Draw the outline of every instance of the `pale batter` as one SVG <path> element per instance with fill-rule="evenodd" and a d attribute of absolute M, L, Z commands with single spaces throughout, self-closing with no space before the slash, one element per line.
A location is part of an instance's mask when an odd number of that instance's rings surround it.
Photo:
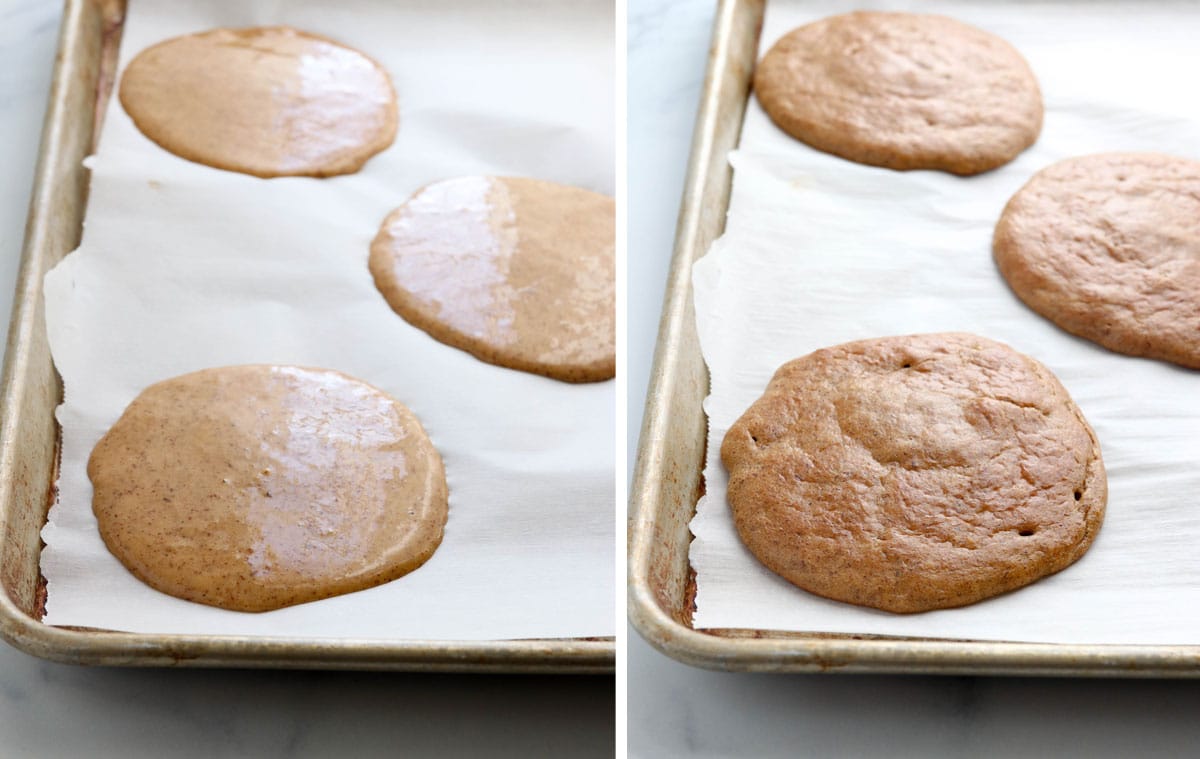
<path fill-rule="evenodd" d="M 266 611 L 372 587 L 404 575 L 427 561 L 440 543 L 447 516 L 447 487 L 441 458 L 412 412 L 378 389 L 334 371 L 281 366 L 238 366 L 204 370 L 154 384 L 141 393 L 94 448 L 87 469 L 94 488 L 93 509 L 106 546 L 133 574 L 157 590 L 188 600 L 239 611 Z"/>
<path fill-rule="evenodd" d="M 296 175 L 320 177 L 357 172 L 370 157 L 388 147 L 395 137 L 398 121 L 396 96 L 387 73 L 366 55 L 332 41 L 286 27 L 220 29 L 171 39 L 144 50 L 126 67 L 118 93 L 123 106 L 143 134 L 167 150 L 189 160 L 219 168 L 265 177 Z"/>
<path fill-rule="evenodd" d="M 387 218 L 371 246 L 370 269 L 379 289 L 395 312 L 436 339 L 462 349 L 487 362 L 571 382 L 605 381 L 615 375 L 615 333 L 614 200 L 606 195 L 538 180 L 473 176 L 427 185 Z"/>

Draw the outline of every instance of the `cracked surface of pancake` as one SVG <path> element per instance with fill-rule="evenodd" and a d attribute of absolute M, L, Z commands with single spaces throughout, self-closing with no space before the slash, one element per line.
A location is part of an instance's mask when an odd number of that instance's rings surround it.
<path fill-rule="evenodd" d="M 995 230 L 993 251 L 997 265 L 1014 292 L 1034 310 L 1066 330 L 1120 353 L 1164 360 L 1200 370 L 1200 161 L 1153 153 L 1109 153 L 1072 158 L 1047 167 L 1034 176 L 1008 203 Z"/>
<path fill-rule="evenodd" d="M 817 149 L 861 163 L 901 170 L 932 169 L 963 175 L 978 174 L 1009 162 L 1038 138 L 1044 113 L 1039 85 L 1024 58 L 1005 40 L 953 19 L 936 15 L 860 11 L 826 18 L 794 29 L 776 42 L 759 63 L 754 76 L 754 91 L 767 114 L 785 132 Z"/>
<path fill-rule="evenodd" d="M 823 349 L 782 365 L 762 395 L 727 432 L 720 453 L 730 475 L 728 499 L 741 540 L 763 564 L 797 586 L 830 599 L 897 612 L 914 612 L 965 605 L 1021 587 L 1069 566 L 1088 550 L 1102 522 L 1107 494 L 1105 473 L 1096 436 L 1059 381 L 1041 364 L 1001 344 L 968 334 L 946 333 L 865 340 Z"/>

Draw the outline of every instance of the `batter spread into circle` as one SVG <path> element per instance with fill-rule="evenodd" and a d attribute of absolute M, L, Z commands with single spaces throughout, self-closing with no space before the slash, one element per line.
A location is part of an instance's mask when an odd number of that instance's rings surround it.
<path fill-rule="evenodd" d="M 119 93 L 121 103 L 140 131 L 163 148 L 190 161 L 262 177 L 295 176 L 322 177 L 356 172 L 372 156 L 392 144 L 398 124 L 396 96 L 386 71 L 360 52 L 324 38 L 282 26 L 241 29 L 220 29 L 174 38 L 144 50 L 131 61 L 122 76 Z"/>
<path fill-rule="evenodd" d="M 93 449 L 87 469 L 94 488 L 93 507 L 101 535 L 109 550 L 138 578 L 160 591 L 188 600 L 232 610 L 260 612 L 376 586 L 412 571 L 428 560 L 440 543 L 447 516 L 447 489 L 442 460 L 412 412 L 382 391 L 335 371 L 282 366 L 251 365 L 209 369 L 163 381 L 143 390 Z"/>
<path fill-rule="evenodd" d="M 1044 366 L 1004 345 L 972 335 L 949 333 L 863 340 L 817 351 L 781 366 L 763 394 L 727 432 L 720 453 L 730 475 L 728 498 L 742 542 L 770 569 L 805 590 L 831 599 L 897 612 L 913 612 L 964 605 L 1021 587 L 1064 568 L 1084 555 L 1101 525 L 1106 503 L 1106 478 L 1096 436 L 1057 379 Z"/>
<path fill-rule="evenodd" d="M 532 179 L 471 176 L 429 184 L 386 218 L 371 247 L 369 266 L 376 285 L 394 311 L 441 342 L 463 349 L 485 362 L 572 382 L 609 380 L 615 373 L 615 322 L 614 203 L 611 197 L 581 189 Z"/>

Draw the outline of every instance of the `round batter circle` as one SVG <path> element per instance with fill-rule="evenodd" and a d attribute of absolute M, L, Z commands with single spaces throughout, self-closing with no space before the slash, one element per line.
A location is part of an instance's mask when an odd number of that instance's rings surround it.
<path fill-rule="evenodd" d="M 1016 589 L 1069 566 L 1088 550 L 1102 522 L 1106 501 L 1106 479 L 1097 438 L 1059 381 L 1044 366 L 1004 345 L 974 335 L 949 333 L 871 339 L 826 348 L 782 365 L 763 394 L 727 432 L 720 453 L 730 475 L 728 499 L 741 540 L 764 565 L 802 589 L 838 601 L 905 613 L 960 606 Z"/>
<path fill-rule="evenodd" d="M 1195 369 L 1200 368 L 1200 161 L 1153 153 L 1106 153 L 1073 158 L 1051 165 L 1036 174 L 1010 199 L 995 229 L 993 252 L 999 269 L 1017 296 L 1035 311 L 1071 333 L 1121 353 L 1164 360 Z"/>
<path fill-rule="evenodd" d="M 322 37 L 282 26 L 214 30 L 173 38 L 141 51 L 128 65 L 121 79 L 118 97 L 140 132 L 163 148 L 183 158 L 210 166 L 261 177 L 296 176 L 323 177 L 357 172 L 369 158 L 388 147 L 394 139 L 398 122 L 396 97 L 388 75 L 376 62 L 358 51 Z"/>
<path fill-rule="evenodd" d="M 484 362 L 571 382 L 591 382 L 611 379 L 615 373 L 615 210 L 613 198 L 578 188 L 533 179 L 468 176 L 427 185 L 386 218 L 370 249 L 369 267 L 377 287 L 395 313 L 441 342 L 465 350 Z"/>
<path fill-rule="evenodd" d="M 411 410 L 378 389 L 335 371 L 284 366 L 249 365 L 208 369 L 160 382 L 142 391 L 94 448 L 87 467 L 100 534 L 112 554 L 144 583 L 173 596 L 234 611 L 261 612 L 376 586 L 411 572 L 428 560 L 440 543 L 447 516 L 447 490 L 442 460 Z"/>
<path fill-rule="evenodd" d="M 819 150 L 861 163 L 900 170 L 933 169 L 963 175 L 977 174 L 1008 163 L 1037 139 L 1042 126 L 1043 106 L 1038 83 L 1024 58 L 1004 40 L 961 22 L 938 15 L 862 11 L 828 17 L 795 29 L 779 39 L 758 64 L 753 87 L 766 113 L 785 132 Z"/>

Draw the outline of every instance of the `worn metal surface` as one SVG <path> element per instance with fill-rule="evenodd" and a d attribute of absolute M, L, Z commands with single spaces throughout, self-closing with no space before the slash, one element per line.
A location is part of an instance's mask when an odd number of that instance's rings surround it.
<path fill-rule="evenodd" d="M 689 167 L 646 406 L 629 507 L 628 614 L 633 625 L 653 646 L 681 662 L 712 669 L 773 672 L 827 672 L 1079 676 L 1200 677 L 1200 646 L 1119 646 L 1038 644 L 822 634 L 755 630 L 696 631 L 691 626 L 693 579 L 688 559 L 689 524 L 702 491 L 706 428 L 702 402 L 708 391 L 708 375 L 700 353 L 692 302 L 691 267 L 723 229 L 732 173 L 725 156 L 737 145 L 749 91 L 766 0 L 721 0 L 716 19 Z"/>
<path fill-rule="evenodd" d="M 0 586 L 0 638 L 33 655 L 69 663 L 138 666 L 208 666 L 435 671 L 612 673 L 616 648 L 613 638 L 494 641 L 349 640 L 193 635 L 155 635 L 53 627 L 40 623 L 40 532 L 53 497 L 59 433 L 53 413 L 61 398 L 61 383 L 51 361 L 44 320 L 42 276 L 78 244 L 87 197 L 88 173 L 81 162 L 91 151 L 114 76 L 124 0 L 69 0 L 65 5 L 56 63 L 16 291 L 0 394 Z"/>

